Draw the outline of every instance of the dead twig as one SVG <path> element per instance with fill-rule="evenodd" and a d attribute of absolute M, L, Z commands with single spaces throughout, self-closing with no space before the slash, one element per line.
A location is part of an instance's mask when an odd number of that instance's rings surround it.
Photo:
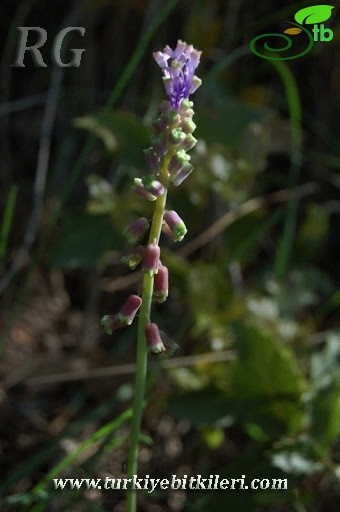
<path fill-rule="evenodd" d="M 318 186 L 315 182 L 309 182 L 294 189 L 283 189 L 264 196 L 255 197 L 245 202 L 233 210 L 226 213 L 194 239 L 179 249 L 175 254 L 182 257 L 186 257 L 210 242 L 228 227 L 235 222 L 246 215 L 262 208 L 268 204 L 275 203 L 285 202 L 294 197 L 301 198 L 312 194 L 317 190 Z M 113 280 L 106 278 L 102 280 L 102 289 L 106 291 L 111 292 L 127 288 L 140 280 L 141 272 L 119 277 Z"/>
<path fill-rule="evenodd" d="M 136 363 L 96 368 L 76 371 L 29 377 L 24 380 L 24 383 L 30 386 L 52 385 L 57 383 L 61 383 L 89 379 L 94 379 L 108 377 L 116 377 L 124 375 L 129 375 L 134 373 L 136 368 Z M 178 357 L 155 362 L 150 364 L 150 369 L 160 364 L 162 368 L 167 369 L 176 368 L 186 366 L 193 366 L 197 364 L 210 364 L 234 360 L 236 356 L 235 351 L 231 350 L 222 351 L 188 356 Z"/>

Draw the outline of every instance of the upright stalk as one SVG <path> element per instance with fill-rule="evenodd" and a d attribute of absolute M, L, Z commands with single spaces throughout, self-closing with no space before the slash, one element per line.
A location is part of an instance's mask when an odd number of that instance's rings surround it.
<path fill-rule="evenodd" d="M 139 440 L 142 416 L 147 370 L 147 348 L 145 336 L 145 327 L 150 321 L 150 316 L 152 301 L 154 280 L 154 276 L 144 272 L 142 291 L 142 304 L 139 311 L 137 337 L 137 350 L 136 369 L 133 404 L 133 414 L 130 437 L 130 443 L 127 472 L 128 478 L 132 478 L 137 473 L 138 465 Z M 160 180 L 164 187 L 164 191 L 163 195 L 157 198 L 148 241 L 149 244 L 155 243 L 158 244 L 161 232 L 166 203 L 169 180 L 168 165 L 172 154 L 166 156 L 160 176 Z M 127 508 L 128 512 L 136 512 L 137 508 L 137 494 L 136 490 L 129 488 L 127 496 Z"/>
<path fill-rule="evenodd" d="M 151 146 L 144 150 L 148 169 L 150 173 L 142 178 L 135 178 L 132 190 L 144 199 L 156 202 L 151 224 L 145 216 L 135 220 L 124 229 L 124 235 L 133 246 L 122 260 L 133 271 L 140 262 L 144 273 L 141 296 L 132 293 L 116 314 L 104 315 L 101 322 L 106 332 L 111 335 L 114 330 L 131 325 L 138 312 L 137 346 L 136 369 L 127 473 L 131 484 L 127 492 L 127 512 L 137 512 L 137 494 L 132 481 L 138 470 L 138 458 L 140 434 L 147 373 L 147 355 L 165 352 L 170 357 L 176 348 L 175 343 L 150 319 L 152 302 L 164 303 L 168 295 L 168 268 L 161 263 L 159 241 L 162 230 L 174 243 L 182 241 L 187 231 L 185 224 L 176 211 L 165 210 L 169 185 L 178 186 L 189 176 L 193 169 L 188 152 L 198 142 L 192 134 L 196 127 L 192 119 L 194 113 L 193 104 L 188 98 L 201 84 L 201 80 L 194 74 L 200 60 L 201 52 L 179 39 L 176 47 L 173 51 L 169 46 L 153 54 L 158 65 L 162 70 L 164 87 L 169 99 L 161 102 L 159 115 L 153 121 L 154 135 L 150 137 Z M 139 244 L 148 230 L 149 236 L 146 246 Z"/>

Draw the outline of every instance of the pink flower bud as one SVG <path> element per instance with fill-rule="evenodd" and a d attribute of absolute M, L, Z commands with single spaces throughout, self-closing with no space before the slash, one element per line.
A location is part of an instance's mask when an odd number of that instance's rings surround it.
<path fill-rule="evenodd" d="M 162 113 L 164 113 L 168 112 L 173 109 L 172 108 L 170 101 L 166 100 L 163 100 L 161 103 L 159 108 Z"/>
<path fill-rule="evenodd" d="M 175 153 L 171 159 L 168 166 L 168 170 L 172 175 L 175 174 L 182 169 L 183 166 L 190 160 L 190 156 L 186 154 L 185 150 L 180 150 Z"/>
<path fill-rule="evenodd" d="M 187 99 L 183 99 L 183 100 L 180 105 L 179 110 L 180 115 L 184 117 L 187 117 L 192 118 L 194 114 L 193 106 L 193 102 Z"/>
<path fill-rule="evenodd" d="M 158 135 L 154 136 L 151 137 L 152 146 L 153 146 L 155 152 L 161 157 L 165 155 L 168 151 L 168 150 L 165 138 L 162 133 L 162 135 Z"/>
<path fill-rule="evenodd" d="M 159 303 L 164 302 L 168 296 L 168 268 L 165 266 L 161 266 L 158 271 L 154 278 L 153 300 Z"/>
<path fill-rule="evenodd" d="M 155 118 L 152 122 L 153 127 L 155 128 L 155 132 L 158 133 L 162 133 L 169 128 L 169 121 L 167 116 L 163 114 L 161 114 L 161 115 Z"/>
<path fill-rule="evenodd" d="M 126 264 L 130 269 L 134 270 L 137 266 L 142 260 L 144 256 L 145 252 L 145 247 L 141 245 L 137 245 L 139 246 L 132 248 L 128 255 L 125 256 L 121 259 L 122 263 Z"/>
<path fill-rule="evenodd" d="M 142 182 L 142 179 L 138 178 L 134 178 L 134 183 L 131 188 L 133 192 L 137 194 L 141 197 L 150 201 L 154 201 L 158 198 L 151 191 L 147 190 Z"/>
<path fill-rule="evenodd" d="M 194 74 L 189 90 L 189 94 L 193 94 L 198 88 L 202 83 L 202 80 L 195 75 Z"/>
<path fill-rule="evenodd" d="M 142 270 L 147 273 L 151 276 L 157 274 L 159 268 L 160 248 L 158 245 L 154 244 L 150 244 L 146 246 L 145 253 L 143 260 L 143 263 Z"/>
<path fill-rule="evenodd" d="M 163 219 L 162 228 L 162 232 L 169 238 L 173 241 L 178 241 L 174 235 L 169 227 Z"/>
<path fill-rule="evenodd" d="M 126 237 L 130 243 L 136 243 L 139 239 L 143 237 L 145 233 L 149 230 L 150 226 L 150 225 L 146 218 L 142 217 L 134 221 L 130 224 L 124 229 L 123 233 Z"/>
<path fill-rule="evenodd" d="M 152 323 L 145 325 L 145 334 L 148 351 L 151 354 L 157 355 L 165 351 L 165 348 L 162 340 L 160 334 L 157 324 Z"/>
<path fill-rule="evenodd" d="M 173 81 L 171 78 L 167 77 L 162 77 L 163 82 L 166 93 L 169 96 L 171 96 L 173 92 Z"/>
<path fill-rule="evenodd" d="M 139 296 L 132 294 L 127 299 L 117 315 L 117 320 L 121 321 L 125 325 L 131 325 L 136 315 L 136 314 L 142 303 L 142 299 Z"/>
<path fill-rule="evenodd" d="M 100 323 L 103 326 L 106 333 L 111 335 L 113 331 L 118 329 L 124 327 L 124 324 L 118 319 L 116 314 L 112 314 L 114 315 L 107 315 L 103 316 Z"/>
<path fill-rule="evenodd" d="M 183 131 L 187 134 L 192 133 L 194 132 L 196 128 L 196 124 L 194 123 L 190 117 L 185 117 L 181 122 L 181 127 Z"/>
<path fill-rule="evenodd" d="M 185 141 L 186 137 L 186 135 L 182 130 L 181 128 L 175 128 L 170 132 L 169 136 L 169 140 L 172 144 L 176 145 L 181 144 Z"/>
<path fill-rule="evenodd" d="M 180 144 L 180 148 L 186 151 L 188 151 L 192 149 L 196 144 L 197 143 L 197 139 L 190 133 L 186 135 L 185 139 L 182 140 Z"/>
<path fill-rule="evenodd" d="M 176 212 L 172 210 L 173 211 L 166 211 L 164 215 L 164 220 L 170 229 L 176 241 L 182 241 L 187 231 L 186 227 L 183 221 Z"/>
<path fill-rule="evenodd" d="M 154 175 L 147 175 L 149 176 L 144 176 L 142 179 L 142 183 L 146 190 L 150 193 L 157 197 L 158 197 L 164 194 L 164 188 L 160 181 L 156 179 Z"/>
<path fill-rule="evenodd" d="M 154 148 L 150 147 L 151 148 L 144 149 L 145 158 L 149 169 L 151 173 L 157 174 L 160 170 L 160 159 L 156 152 L 155 152 Z"/>
<path fill-rule="evenodd" d="M 176 186 L 178 186 L 190 175 L 194 168 L 193 165 L 188 162 L 177 172 L 170 177 L 171 182 Z"/>
<path fill-rule="evenodd" d="M 181 121 L 181 116 L 176 112 L 178 111 L 171 110 L 165 114 L 168 120 L 169 127 L 170 126 L 174 128 L 174 127 L 179 126 L 179 125 Z"/>

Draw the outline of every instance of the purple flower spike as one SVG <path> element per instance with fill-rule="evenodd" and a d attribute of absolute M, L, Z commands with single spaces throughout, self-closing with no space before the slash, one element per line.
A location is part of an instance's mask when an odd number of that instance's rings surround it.
<path fill-rule="evenodd" d="M 194 73 L 200 61 L 201 52 L 195 49 L 190 45 L 178 39 L 176 48 L 173 50 L 167 45 L 162 52 L 159 51 L 153 54 L 158 66 L 162 69 L 163 75 L 163 80 L 166 92 L 169 97 L 172 109 L 178 110 L 183 99 L 188 98 L 201 85 L 201 81 Z"/>

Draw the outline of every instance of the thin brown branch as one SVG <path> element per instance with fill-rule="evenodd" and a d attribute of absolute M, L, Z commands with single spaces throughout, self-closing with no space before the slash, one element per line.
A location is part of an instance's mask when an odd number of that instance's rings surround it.
<path fill-rule="evenodd" d="M 312 181 L 294 189 L 283 189 L 272 193 L 266 196 L 261 196 L 250 199 L 233 210 L 228 212 L 220 218 L 194 239 L 179 249 L 176 254 L 183 257 L 188 256 L 211 241 L 228 227 L 235 222 L 246 215 L 262 208 L 268 204 L 275 203 L 285 202 L 295 195 L 300 198 L 313 194 L 317 189 L 318 185 Z M 106 291 L 111 292 L 127 288 L 139 281 L 141 277 L 141 272 L 137 272 L 129 275 L 119 277 L 113 280 L 109 279 L 102 279 L 102 289 Z"/>
<path fill-rule="evenodd" d="M 273 203 L 286 202 L 294 196 L 300 198 L 311 194 L 315 192 L 317 188 L 317 183 L 310 182 L 294 189 L 285 189 L 274 192 L 266 196 L 260 196 L 249 200 L 242 204 L 238 207 L 228 212 L 220 218 L 193 240 L 182 247 L 177 253 L 181 256 L 186 257 L 212 240 L 237 220 L 257 210 L 262 208 L 268 204 Z"/>
<path fill-rule="evenodd" d="M 24 383 L 30 386 L 38 386 L 89 379 L 94 379 L 108 377 L 116 377 L 124 375 L 129 375 L 134 373 L 136 369 L 136 365 L 132 363 L 121 365 L 96 368 L 70 372 L 59 373 L 47 375 L 29 377 L 24 380 Z M 231 350 L 222 351 L 202 354 L 179 357 L 158 361 L 150 365 L 150 370 L 159 364 L 164 369 L 176 368 L 186 366 L 192 366 L 198 364 L 210 364 L 234 360 L 236 356 L 235 352 Z"/>

